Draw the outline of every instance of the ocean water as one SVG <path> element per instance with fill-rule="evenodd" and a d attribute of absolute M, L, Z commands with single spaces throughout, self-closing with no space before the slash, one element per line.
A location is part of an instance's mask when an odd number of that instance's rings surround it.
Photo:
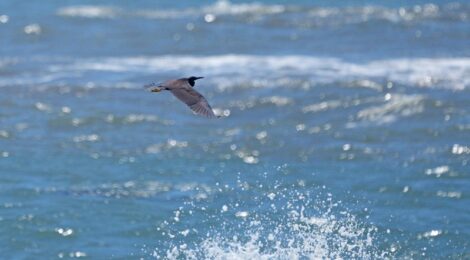
<path fill-rule="evenodd" d="M 470 4 L 466 1 L 247 1 L 25 1 L 1 0 L 0 5 L 0 259 L 422 259 L 470 259 Z M 206 77 L 195 85 L 222 118 L 214 120 L 196 116 L 169 93 L 148 93 L 142 85 L 193 75 Z"/>

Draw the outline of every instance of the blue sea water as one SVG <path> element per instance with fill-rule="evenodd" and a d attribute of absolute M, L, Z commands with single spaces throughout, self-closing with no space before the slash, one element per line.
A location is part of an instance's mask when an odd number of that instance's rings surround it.
<path fill-rule="evenodd" d="M 25 1 L 1 0 L 0 5 L 0 259 L 454 259 L 470 259 L 470 4 L 465 1 L 160 1 Z M 193 75 L 206 77 L 195 86 L 223 118 L 212 120 L 193 115 L 189 109 L 168 93 L 152 94 L 141 88 L 144 84 Z"/>

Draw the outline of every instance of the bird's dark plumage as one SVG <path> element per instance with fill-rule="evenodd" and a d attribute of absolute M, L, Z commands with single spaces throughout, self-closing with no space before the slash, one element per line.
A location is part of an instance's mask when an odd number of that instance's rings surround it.
<path fill-rule="evenodd" d="M 170 80 L 165 82 L 160 85 L 152 84 L 145 86 L 153 92 L 159 92 L 163 90 L 168 90 L 177 98 L 184 103 L 189 106 L 191 110 L 195 112 L 196 114 L 205 116 L 211 118 L 216 117 L 211 107 L 205 98 L 200 93 L 193 89 L 196 80 L 203 78 L 204 77 L 191 77 L 187 78 L 183 78 L 175 80 Z"/>

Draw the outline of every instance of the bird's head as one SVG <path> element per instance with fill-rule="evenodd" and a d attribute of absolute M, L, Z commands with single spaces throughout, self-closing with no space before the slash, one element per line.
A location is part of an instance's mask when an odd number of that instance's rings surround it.
<path fill-rule="evenodd" d="M 201 79 L 204 77 L 198 77 L 192 76 L 188 78 L 188 81 L 191 86 L 194 86 L 195 85 L 195 81 L 199 79 Z"/>

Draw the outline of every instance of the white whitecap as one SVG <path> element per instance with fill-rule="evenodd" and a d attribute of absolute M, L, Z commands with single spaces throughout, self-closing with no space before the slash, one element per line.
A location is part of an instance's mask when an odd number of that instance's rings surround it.
<path fill-rule="evenodd" d="M 185 56 L 181 55 L 120 57 L 72 59 L 42 59 L 39 65 L 48 64 L 36 74 L 27 74 L 10 77 L 6 76 L 0 79 L 0 86 L 21 84 L 22 85 L 44 83 L 73 78 L 83 78 L 84 73 L 96 71 L 104 73 L 131 73 L 137 76 L 158 78 L 159 75 L 175 74 L 182 75 L 200 74 L 212 80 L 222 90 L 236 86 L 244 86 L 248 85 L 255 87 L 284 87 L 288 85 L 297 85 L 303 89 L 305 82 L 292 80 L 302 78 L 310 84 L 344 82 L 361 87 L 365 86 L 372 89 L 377 90 L 381 87 L 377 82 L 390 81 L 396 83 L 425 88 L 443 88 L 455 90 L 467 89 L 470 85 L 470 58 L 401 58 L 377 60 L 363 63 L 345 61 L 337 58 L 331 58 L 297 55 L 256 55 L 228 54 L 226 55 L 196 56 Z M 15 63 L 26 63 L 35 65 L 37 61 L 26 59 L 15 59 Z M 107 81 L 106 83 L 114 86 L 117 84 Z"/>
<path fill-rule="evenodd" d="M 57 12 L 58 16 L 71 17 L 96 18 L 110 18 L 114 17 L 119 14 L 119 10 L 117 8 L 109 6 L 82 5 L 76 6 L 71 6 L 60 8 Z"/>
<path fill-rule="evenodd" d="M 424 111 L 424 106 L 423 102 L 426 96 L 420 95 L 408 95 L 398 94 L 392 96 L 388 101 L 383 104 L 366 108 L 358 112 L 357 117 L 361 120 L 370 122 L 374 122 L 376 124 L 381 124 L 390 123 L 396 121 L 400 117 L 406 117 L 418 114 Z"/>

